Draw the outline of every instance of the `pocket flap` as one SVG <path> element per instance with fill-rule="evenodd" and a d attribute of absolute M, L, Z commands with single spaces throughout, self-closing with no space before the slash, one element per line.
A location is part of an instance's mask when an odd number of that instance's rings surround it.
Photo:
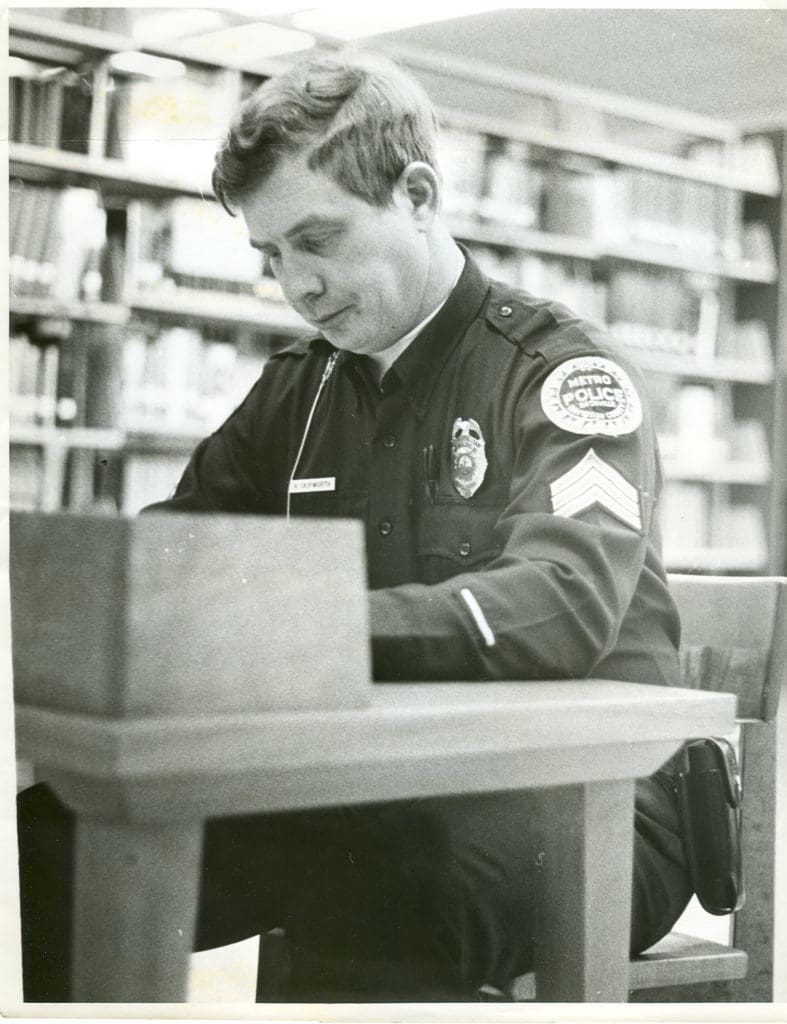
<path fill-rule="evenodd" d="M 422 509 L 419 533 L 419 555 L 424 556 L 434 556 L 449 559 L 459 565 L 471 565 L 481 561 L 488 561 L 498 553 L 502 546 L 495 540 L 495 527 L 499 517 L 498 508 L 470 505 L 464 502 L 444 503 L 426 506 Z"/>

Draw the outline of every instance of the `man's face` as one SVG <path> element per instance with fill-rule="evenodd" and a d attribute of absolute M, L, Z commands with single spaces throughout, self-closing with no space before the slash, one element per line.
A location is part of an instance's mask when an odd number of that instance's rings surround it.
<path fill-rule="evenodd" d="M 417 211 L 403 186 L 396 186 L 391 204 L 381 209 L 345 191 L 326 174 L 308 169 L 303 152 L 281 158 L 272 174 L 240 204 L 252 245 L 264 252 L 289 304 L 338 348 L 362 354 L 381 352 L 404 335 L 431 311 L 422 309 L 431 266 L 423 210 Z"/>

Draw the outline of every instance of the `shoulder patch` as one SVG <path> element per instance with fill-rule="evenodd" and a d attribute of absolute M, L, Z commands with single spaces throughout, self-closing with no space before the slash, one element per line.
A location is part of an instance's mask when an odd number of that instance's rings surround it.
<path fill-rule="evenodd" d="M 541 388 L 541 406 L 546 416 L 557 426 L 572 433 L 583 435 L 623 436 L 636 430 L 642 422 L 642 403 L 628 373 L 613 360 L 600 356 L 582 356 L 565 360 L 548 375 Z"/>

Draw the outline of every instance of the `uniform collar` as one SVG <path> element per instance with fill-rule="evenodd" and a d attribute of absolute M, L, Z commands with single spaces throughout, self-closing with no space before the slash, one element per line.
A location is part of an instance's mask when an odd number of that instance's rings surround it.
<path fill-rule="evenodd" d="M 438 313 L 430 320 L 389 369 L 382 380 L 381 387 L 386 392 L 396 379 L 402 386 L 412 402 L 419 417 L 424 416 L 432 392 L 445 363 L 460 341 L 487 295 L 489 284 L 465 248 L 461 246 L 465 259 L 465 266 L 453 290 Z"/>

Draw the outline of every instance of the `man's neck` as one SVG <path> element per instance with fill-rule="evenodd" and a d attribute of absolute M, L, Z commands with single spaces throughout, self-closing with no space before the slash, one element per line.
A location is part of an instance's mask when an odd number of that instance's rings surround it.
<path fill-rule="evenodd" d="M 430 282 L 428 292 L 429 300 L 425 301 L 422 318 L 404 336 L 382 351 L 371 354 L 367 357 L 371 362 L 373 371 L 378 382 L 419 333 L 429 320 L 434 317 L 452 292 L 463 270 L 465 261 L 461 251 L 451 238 L 447 241 L 451 244 L 446 246 L 442 258 L 438 263 L 440 270 L 439 278 Z"/>

